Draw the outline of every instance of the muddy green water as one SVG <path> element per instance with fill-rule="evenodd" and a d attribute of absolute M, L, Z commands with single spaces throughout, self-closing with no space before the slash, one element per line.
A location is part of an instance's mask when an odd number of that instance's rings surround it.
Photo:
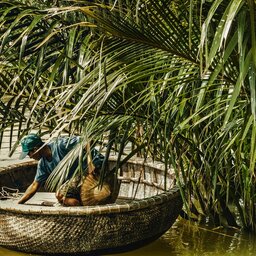
<path fill-rule="evenodd" d="M 237 230 L 231 229 L 226 230 L 221 228 L 217 229 L 213 229 L 206 226 L 200 226 L 183 220 L 179 220 L 174 224 L 170 230 L 157 240 L 139 249 L 124 253 L 118 254 L 113 254 L 116 256 L 169 256 L 222 256 L 251 256 L 256 255 L 256 237 Z M 27 256 L 32 254 L 21 253 L 5 249 L 0 247 L 0 256 Z"/>

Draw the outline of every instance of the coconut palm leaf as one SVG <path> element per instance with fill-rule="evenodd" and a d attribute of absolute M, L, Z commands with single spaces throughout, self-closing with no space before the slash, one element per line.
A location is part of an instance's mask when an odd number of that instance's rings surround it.
<path fill-rule="evenodd" d="M 2 87 L 0 109 L 1 117 L 9 121 L 1 125 L 1 131 L 17 123 L 25 127 L 23 131 L 36 128 L 46 130 L 50 135 L 66 132 L 82 134 L 83 137 L 104 144 L 104 135 L 115 129 L 114 149 L 122 154 L 127 145 L 132 145 L 127 157 L 137 153 L 145 157 L 151 157 L 163 161 L 167 168 L 174 166 L 177 177 L 181 177 L 186 186 L 187 199 L 189 208 L 200 204 L 198 211 L 207 216 L 215 216 L 220 213 L 226 216 L 228 223 L 234 225 L 227 208 L 222 202 L 235 202 L 245 227 L 255 229 L 254 219 L 255 119 L 255 90 L 254 86 L 255 60 L 255 7 L 253 1 L 166 1 L 147 0 L 141 1 L 102 1 L 86 3 L 82 1 L 59 1 L 51 6 L 45 0 L 35 7 L 34 3 L 0 1 L 0 12 L 1 68 L 0 83 Z M 70 159 L 76 155 L 71 152 Z"/>

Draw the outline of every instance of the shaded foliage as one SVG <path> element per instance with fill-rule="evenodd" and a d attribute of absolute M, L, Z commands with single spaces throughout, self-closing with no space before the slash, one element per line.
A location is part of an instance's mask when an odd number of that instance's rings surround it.
<path fill-rule="evenodd" d="M 186 1 L 148 0 L 118 1 L 57 1 L 49 6 L 49 1 L 42 1 L 38 4 L 22 1 L 12 2 L 0 1 L 0 70 L 1 99 L 0 110 L 2 132 L 7 128 L 19 124 L 21 132 L 20 136 L 35 128 L 51 135 L 65 132 L 82 134 L 85 143 L 89 140 L 105 145 L 109 135 L 109 148 L 122 154 L 129 147 L 128 157 L 138 153 L 145 158 L 150 157 L 164 162 L 167 168 L 172 166 L 186 187 L 182 191 L 190 216 L 209 216 L 218 224 L 224 224 L 222 214 L 228 225 L 238 225 L 228 204 L 235 204 L 242 226 L 251 230 L 255 230 L 255 161 L 256 155 L 255 138 L 256 134 L 255 117 L 255 63 L 255 4 L 252 0 L 244 1 Z"/>

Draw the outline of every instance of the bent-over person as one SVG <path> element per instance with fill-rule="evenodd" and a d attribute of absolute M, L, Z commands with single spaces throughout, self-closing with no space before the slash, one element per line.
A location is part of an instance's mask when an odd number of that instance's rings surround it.
<path fill-rule="evenodd" d="M 67 137 L 59 137 L 53 140 L 48 143 L 44 143 L 38 135 L 33 133 L 26 136 L 21 140 L 22 152 L 19 159 L 23 159 L 27 156 L 38 161 L 36 173 L 34 180 L 31 185 L 27 188 L 25 192 L 21 198 L 18 202 L 19 204 L 23 204 L 33 197 L 40 187 L 44 185 L 46 181 L 55 168 L 59 163 L 79 142 L 80 138 L 79 136 Z M 78 165 L 78 158 L 74 163 L 69 170 L 68 177 L 56 192 L 56 197 L 61 204 L 68 206 L 77 206 L 81 205 L 80 193 L 81 179 L 82 179 L 81 175 L 77 175 L 73 177 L 73 175 Z M 92 161 L 94 166 L 96 170 L 100 170 L 104 159 L 104 156 L 95 149 L 91 150 Z M 87 162 L 83 160 L 83 170 L 87 170 Z"/>

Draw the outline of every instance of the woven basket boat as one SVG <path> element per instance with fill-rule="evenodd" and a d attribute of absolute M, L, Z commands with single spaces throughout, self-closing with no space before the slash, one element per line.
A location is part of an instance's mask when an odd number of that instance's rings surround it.
<path fill-rule="evenodd" d="M 142 160 L 137 158 L 127 162 L 120 168 L 119 177 L 121 184 L 117 201 L 113 204 L 97 206 L 87 206 L 73 207 L 37 205 L 29 202 L 23 205 L 17 204 L 17 199 L 0 200 L 0 245 L 15 250 L 38 254 L 65 254 L 69 255 L 88 254 L 93 255 L 127 251 L 144 245 L 158 238 L 170 228 L 180 213 L 182 206 L 182 201 L 178 187 L 174 185 L 175 175 L 171 170 L 166 174 L 163 170 L 163 165 L 156 163 L 146 163 Z M 36 167 L 36 162 L 27 162 L 18 165 L 14 165 L 4 168 L 0 168 L 0 187 L 18 188 L 20 191 L 24 191 L 34 178 Z M 54 198 L 54 193 L 37 192 L 36 196 L 42 194 Z M 115 157 L 109 159 L 109 165 L 113 167 L 115 163 Z M 166 183 L 163 175 L 167 175 Z"/>

